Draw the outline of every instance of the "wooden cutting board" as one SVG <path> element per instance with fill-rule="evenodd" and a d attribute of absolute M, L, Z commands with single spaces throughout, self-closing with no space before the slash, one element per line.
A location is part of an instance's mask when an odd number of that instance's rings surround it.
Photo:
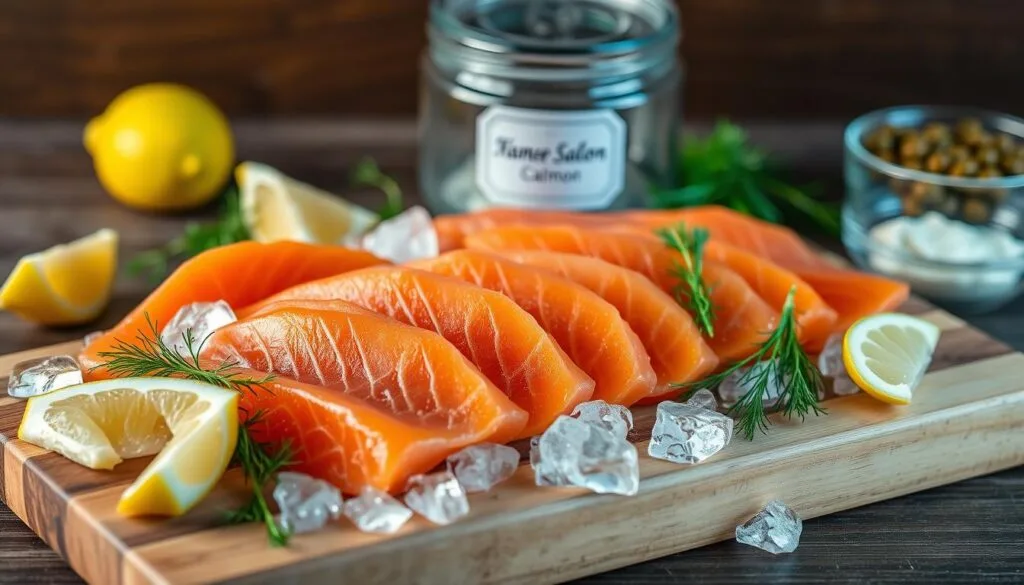
<path fill-rule="evenodd" d="M 417 517 L 392 537 L 363 534 L 343 520 L 322 532 L 296 537 L 287 548 L 270 548 L 261 525 L 223 526 L 223 512 L 247 499 L 237 470 L 232 470 L 200 508 L 175 520 L 128 520 L 115 514 L 116 499 L 149 460 L 128 461 L 110 473 L 89 470 L 15 438 L 25 402 L 0 396 L 0 494 L 9 507 L 85 579 L 95 584 L 235 582 L 300 583 L 543 583 L 564 581 L 734 537 L 734 529 L 772 498 L 780 498 L 806 519 L 1024 464 L 1024 356 L 922 301 L 912 299 L 901 309 L 937 324 L 943 331 L 931 368 L 909 407 L 889 407 L 862 394 L 827 400 L 828 416 L 812 417 L 801 423 L 779 421 L 768 434 L 750 442 L 737 438 L 715 458 L 696 466 L 681 466 L 647 457 L 646 448 L 654 418 L 653 408 L 635 408 L 636 427 L 630 436 L 640 452 L 641 486 L 637 496 L 598 495 L 574 489 L 534 487 L 530 466 L 523 464 L 513 478 L 489 493 L 470 496 L 472 514 L 454 525 L 439 528 Z M 8 375 L 16 362 L 33 357 L 76 352 L 81 344 L 71 343 L 0 357 L 0 377 Z"/>

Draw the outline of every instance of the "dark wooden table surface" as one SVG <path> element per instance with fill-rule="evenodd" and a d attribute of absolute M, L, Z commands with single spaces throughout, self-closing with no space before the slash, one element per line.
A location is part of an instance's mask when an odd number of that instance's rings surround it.
<path fill-rule="evenodd" d="M 587 583 L 901 583 L 905 584 L 1024 583 L 1024 468 L 1018 468 L 805 522 L 802 543 L 794 554 L 776 557 L 731 541 L 586 578 Z M 89 160 L 80 145 L 81 123 L 0 122 L 0 275 L 8 274 L 18 257 L 108 226 L 120 231 L 123 257 L 159 244 L 179 233 L 185 221 L 211 215 L 213 208 L 184 217 L 164 217 L 131 212 L 109 200 L 95 180 Z M 311 121 L 266 123 L 249 122 L 236 124 L 239 158 L 265 162 L 313 184 L 368 202 L 373 194 L 352 192 L 347 187 L 347 168 L 361 156 L 371 155 L 410 192 L 415 192 L 415 131 L 411 123 Z M 753 139 L 770 148 L 802 178 L 814 179 L 836 196 L 841 190 L 841 124 L 817 123 L 802 125 L 752 124 Z M 79 578 L 5 507 L 0 504 L 0 583 L 80 583 Z M 0 354 L 78 338 L 95 329 L 111 326 L 150 289 L 146 281 L 120 276 L 110 308 L 97 324 L 69 330 L 43 330 L 0 312 Z M 1019 300 L 995 314 L 968 318 L 971 322 L 1017 348 L 1024 349 L 1024 300 Z"/>

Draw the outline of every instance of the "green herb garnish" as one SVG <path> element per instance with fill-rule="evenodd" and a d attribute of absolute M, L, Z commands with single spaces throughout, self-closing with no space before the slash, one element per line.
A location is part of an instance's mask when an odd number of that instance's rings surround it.
<path fill-rule="evenodd" d="M 158 332 L 158 326 L 146 314 L 146 320 L 149 331 L 138 333 L 134 344 L 117 340 L 112 350 L 98 353 L 106 361 L 101 366 L 117 377 L 171 377 L 191 379 L 226 388 L 249 392 L 270 391 L 263 386 L 275 378 L 272 374 L 257 378 L 238 375 L 233 369 L 237 364 L 226 360 L 212 369 L 205 369 L 200 363 L 199 356 L 204 340 L 197 343 L 189 329 L 182 333 L 187 355 L 180 354 L 163 341 Z M 251 427 L 262 420 L 263 412 L 255 412 L 238 430 L 238 438 L 234 459 L 242 467 L 247 483 L 252 487 L 253 496 L 249 503 L 228 515 L 229 522 L 261 522 L 265 523 L 269 541 L 276 546 L 286 545 L 290 535 L 274 519 L 263 492 L 266 486 L 273 482 L 278 472 L 292 461 L 293 451 L 287 442 L 275 448 L 257 442 L 251 435 Z"/>
<path fill-rule="evenodd" d="M 374 159 L 368 157 L 361 160 L 353 169 L 351 175 L 351 182 L 352 186 L 371 187 L 381 190 L 385 196 L 385 204 L 377 211 L 380 219 L 385 220 L 398 215 L 404 209 L 403 194 L 400 186 L 396 180 L 382 172 Z"/>
<path fill-rule="evenodd" d="M 703 278 L 703 249 L 709 237 L 708 230 L 699 227 L 689 232 L 681 222 L 674 227 L 661 229 L 656 232 L 666 245 L 680 254 L 682 261 L 673 268 L 673 274 L 680 280 L 673 292 L 677 302 L 689 310 L 700 330 L 709 337 L 714 337 L 713 323 L 715 318 L 714 309 L 710 296 L 709 289 Z"/>
<path fill-rule="evenodd" d="M 225 193 L 221 211 L 217 219 L 209 222 L 189 222 L 185 227 L 184 233 L 161 247 L 139 253 L 129 263 L 127 268 L 130 274 L 146 274 L 152 281 L 157 281 L 168 273 L 171 263 L 189 258 L 209 249 L 251 239 L 242 219 L 240 199 L 237 189 L 232 187 Z"/>
<path fill-rule="evenodd" d="M 802 419 L 808 414 L 826 414 L 825 410 L 818 405 L 818 392 L 823 386 L 821 375 L 801 346 L 798 339 L 794 305 L 795 287 L 786 296 L 778 324 L 768 338 L 754 354 L 705 379 L 695 382 L 675 385 L 688 389 L 687 395 L 704 388 L 711 389 L 715 388 L 736 371 L 745 368 L 740 382 L 750 388 L 728 412 L 736 417 L 740 432 L 750 441 L 757 431 L 766 432 L 771 423 L 764 402 L 765 391 L 771 385 L 778 384 L 780 388 L 778 399 L 772 412 L 781 412 L 790 419 L 798 416 Z"/>
<path fill-rule="evenodd" d="M 819 201 L 803 190 L 788 184 L 777 178 L 777 172 L 764 151 L 750 144 L 746 132 L 736 125 L 724 120 L 718 122 L 712 133 L 704 139 L 692 137 L 687 138 L 677 160 L 677 176 L 681 178 L 686 186 L 652 193 L 655 207 L 672 208 L 711 204 L 723 205 L 770 222 L 779 223 L 791 213 L 812 221 L 828 233 L 836 236 L 839 232 L 838 210 L 836 206 Z"/>

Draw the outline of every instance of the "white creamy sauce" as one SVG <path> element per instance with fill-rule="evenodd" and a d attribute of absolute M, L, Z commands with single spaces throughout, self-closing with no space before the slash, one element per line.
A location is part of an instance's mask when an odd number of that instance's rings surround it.
<path fill-rule="evenodd" d="M 1003 229 L 986 226 L 976 226 L 948 218 L 938 212 L 929 212 L 918 218 L 900 217 L 878 224 L 870 230 L 869 237 L 876 251 L 869 253 L 869 263 L 878 271 L 906 281 L 919 292 L 933 297 L 965 301 L 1007 295 L 1020 285 L 1022 270 L 1015 268 L 997 270 L 981 267 L 980 263 L 1024 258 L 1024 243 Z M 922 266 L 915 263 L 915 259 L 946 263 L 950 266 Z M 910 261 L 903 260 L 881 250 L 894 250 L 911 257 Z"/>

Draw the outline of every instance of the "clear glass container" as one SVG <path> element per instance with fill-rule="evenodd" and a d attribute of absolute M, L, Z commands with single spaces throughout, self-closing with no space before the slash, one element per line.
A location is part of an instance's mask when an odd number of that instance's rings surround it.
<path fill-rule="evenodd" d="M 963 262 L 926 259 L 871 235 L 873 228 L 899 217 L 935 213 L 969 225 L 1005 231 L 1018 240 L 1024 239 L 1024 174 L 994 178 L 958 177 L 905 168 L 874 155 L 864 145 L 865 138 L 882 125 L 898 128 L 920 128 L 928 122 L 954 123 L 967 117 L 979 120 L 987 131 L 1010 134 L 1024 147 L 1024 120 L 1003 114 L 972 108 L 937 106 L 902 106 L 871 112 L 851 122 L 844 133 L 846 194 L 842 214 L 842 240 L 851 257 L 860 267 L 909 282 L 915 292 L 958 311 L 976 313 L 993 310 L 1014 299 L 1022 289 L 1024 258 L 994 258 L 977 262 Z"/>
<path fill-rule="evenodd" d="M 429 46 L 423 57 L 420 115 L 420 184 L 426 204 L 437 214 L 497 207 L 591 210 L 642 206 L 650 189 L 671 185 L 683 69 L 676 53 L 680 33 L 675 5 L 667 0 L 431 0 L 428 30 Z"/>

